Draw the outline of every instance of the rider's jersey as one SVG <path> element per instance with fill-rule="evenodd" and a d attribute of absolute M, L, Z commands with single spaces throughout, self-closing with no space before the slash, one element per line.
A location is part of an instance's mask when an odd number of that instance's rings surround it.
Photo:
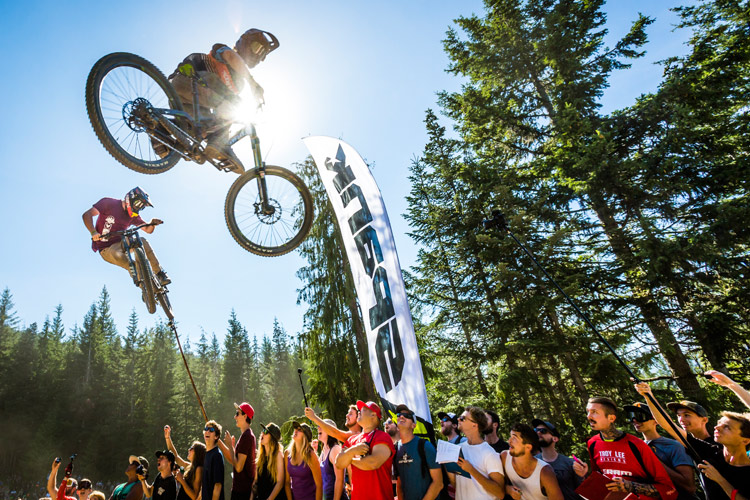
<path fill-rule="evenodd" d="M 233 50 L 225 44 L 218 43 L 213 45 L 212 49 L 208 54 L 196 53 L 192 53 L 185 58 L 180 65 L 185 64 L 191 64 L 196 72 L 208 72 L 216 74 L 229 89 L 237 95 L 244 85 L 244 80 L 237 75 L 235 70 L 228 64 L 224 61 L 223 54 L 227 51 Z M 179 67 L 169 76 L 170 80 L 179 74 Z"/>
<path fill-rule="evenodd" d="M 123 230 L 133 225 L 146 224 L 140 216 L 134 217 L 130 217 L 122 205 L 122 200 L 111 198 L 103 198 L 92 206 L 99 212 L 95 225 L 96 231 L 103 236 L 109 233 Z M 120 241 L 120 235 L 112 237 L 106 241 L 92 241 L 92 250 L 96 252 L 108 247 Z"/>

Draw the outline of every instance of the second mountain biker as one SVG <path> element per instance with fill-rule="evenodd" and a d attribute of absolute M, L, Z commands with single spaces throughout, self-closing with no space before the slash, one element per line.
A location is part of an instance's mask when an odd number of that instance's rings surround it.
<path fill-rule="evenodd" d="M 132 225 L 146 224 L 138 214 L 142 209 L 152 206 L 148 194 L 139 187 L 135 187 L 125 195 L 124 199 L 102 198 L 83 214 L 83 222 L 91 235 L 93 251 L 98 252 L 105 261 L 130 271 L 129 263 L 120 243 L 120 236 L 105 238 L 108 234 L 126 229 Z M 146 254 L 154 273 L 164 286 L 171 282 L 161 267 L 157 258 L 146 238 L 141 238 Z M 151 219 L 150 223 L 155 225 L 143 227 L 143 230 L 148 233 L 153 233 L 155 226 L 163 222 L 158 219 Z M 93 217 L 97 217 L 96 222 Z"/>

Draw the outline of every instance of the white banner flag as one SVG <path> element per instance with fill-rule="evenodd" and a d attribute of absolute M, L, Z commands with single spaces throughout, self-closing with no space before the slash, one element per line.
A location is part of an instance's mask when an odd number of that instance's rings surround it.
<path fill-rule="evenodd" d="M 397 404 L 405 404 L 422 420 L 432 423 L 416 340 L 402 274 L 388 217 L 381 194 L 370 171 L 361 157 L 350 145 L 331 137 L 315 136 L 305 138 L 304 142 L 310 151 L 316 164 L 337 218 L 351 268 L 367 334 L 371 370 L 376 389 L 386 410 L 393 412 Z"/>

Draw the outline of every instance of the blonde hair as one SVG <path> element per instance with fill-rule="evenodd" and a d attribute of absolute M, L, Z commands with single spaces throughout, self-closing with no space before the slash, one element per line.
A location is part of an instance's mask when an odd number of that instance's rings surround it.
<path fill-rule="evenodd" d="M 302 436 L 302 443 L 298 449 L 297 443 L 293 438 L 287 449 L 287 451 L 290 455 L 293 464 L 300 464 L 303 460 L 310 468 L 310 465 L 313 460 L 317 460 L 317 456 L 303 431 L 299 431 Z M 302 460 L 299 459 L 301 455 Z"/>
<path fill-rule="evenodd" d="M 105 494 L 103 492 L 96 490 L 91 493 L 88 498 L 94 500 L 106 500 Z"/>
<path fill-rule="evenodd" d="M 277 483 L 277 461 L 280 448 L 280 443 L 269 433 L 270 441 L 268 454 L 262 443 L 259 442 L 258 452 L 256 462 L 258 471 L 262 470 L 265 467 L 270 473 L 273 482 Z M 260 472 L 257 473 L 259 476 Z"/>

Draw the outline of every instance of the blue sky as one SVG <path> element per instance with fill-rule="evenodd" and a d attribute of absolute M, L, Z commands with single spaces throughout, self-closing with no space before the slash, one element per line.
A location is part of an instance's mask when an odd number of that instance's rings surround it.
<path fill-rule="evenodd" d="M 181 334 L 195 341 L 203 331 L 223 336 L 232 308 L 251 334 L 270 334 L 275 316 L 292 335 L 301 330 L 305 305 L 296 306 L 297 270 L 304 262 L 295 254 L 270 259 L 252 255 L 235 244 L 225 225 L 223 211 L 225 195 L 235 176 L 204 165 L 182 162 L 166 173 L 151 177 L 128 170 L 108 155 L 95 137 L 85 111 L 84 88 L 88 71 L 101 56 L 114 51 L 134 52 L 153 62 L 167 75 L 187 53 L 208 51 L 215 41 L 232 45 L 240 33 L 253 26 L 275 33 L 281 46 L 252 72 L 265 91 L 267 105 L 259 131 L 265 161 L 284 166 L 305 159 L 307 152 L 300 138 L 310 135 L 331 135 L 352 144 L 371 165 L 388 209 L 403 269 L 413 265 L 417 253 L 403 218 L 409 162 L 422 151 L 426 138 L 422 121 L 427 108 L 436 108 L 436 91 L 458 89 L 461 83 L 443 70 L 449 65 L 440 43 L 455 17 L 483 12 L 479 0 L 398 2 L 288 1 L 264 2 L 212 1 L 51 2 L 35 1 L 4 3 L 0 34 L 6 59 L 6 74 L 1 83 L 0 143 L 5 161 L 0 170 L 0 211 L 4 216 L 0 257 L 0 288 L 10 288 L 22 323 L 41 322 L 61 303 L 64 309 L 63 320 L 69 329 L 81 320 L 105 284 L 111 296 L 113 314 L 121 333 L 133 308 L 144 327 L 154 324 L 127 274 L 93 253 L 80 215 L 102 196 L 120 197 L 136 184 L 149 191 L 155 206 L 144 213 L 144 218 L 158 217 L 165 221 L 149 239 L 174 283 L 169 287 Z M 667 9 L 679 3 L 671 1 L 616 0 L 607 5 L 611 41 L 625 33 L 639 11 L 657 19 L 649 29 L 648 54 L 630 70 L 614 74 L 603 102 L 605 111 L 627 105 L 638 95 L 656 88 L 663 70 L 653 62 L 685 52 L 686 32 L 671 32 L 677 17 Z"/>

